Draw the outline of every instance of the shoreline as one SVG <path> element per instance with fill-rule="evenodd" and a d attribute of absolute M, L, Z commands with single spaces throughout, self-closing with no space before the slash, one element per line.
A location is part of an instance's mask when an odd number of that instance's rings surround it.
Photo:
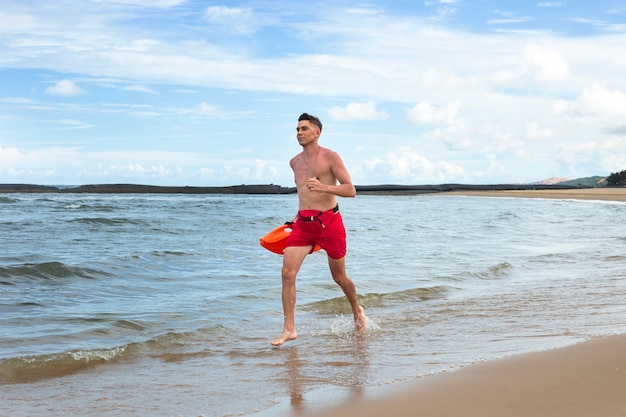
<path fill-rule="evenodd" d="M 452 372 L 423 377 L 415 381 L 407 383 L 385 395 L 369 395 L 355 403 L 341 405 L 307 414 L 308 417 L 376 417 L 387 415 L 398 417 L 519 417 L 538 416 L 561 417 L 620 417 L 626 415 L 626 334 L 596 338 L 561 348 L 513 356 L 488 362 L 473 364 Z"/>
<path fill-rule="evenodd" d="M 458 195 L 482 197 L 504 197 L 527 198 L 564 199 L 600 200 L 607 201 L 626 201 L 626 188 L 612 188 L 606 187 L 604 188 L 561 189 L 548 190 L 544 189 L 528 190 L 459 190 L 430 194 L 431 196 L 454 195 Z"/>

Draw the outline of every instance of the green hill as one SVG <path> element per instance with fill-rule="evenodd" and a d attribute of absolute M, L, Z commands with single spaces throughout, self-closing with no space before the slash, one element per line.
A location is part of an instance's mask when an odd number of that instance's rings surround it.
<path fill-rule="evenodd" d="M 606 186 L 606 177 L 598 176 L 593 176 L 591 177 L 579 178 L 561 182 L 557 183 L 560 185 L 569 185 L 573 186 L 594 188 L 598 187 L 602 187 Z"/>

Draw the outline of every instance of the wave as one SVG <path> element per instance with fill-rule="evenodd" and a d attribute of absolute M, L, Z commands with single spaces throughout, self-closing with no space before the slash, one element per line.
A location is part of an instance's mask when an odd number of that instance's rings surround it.
<path fill-rule="evenodd" d="M 19 202 L 19 199 L 8 197 L 0 197 L 0 204 L 11 204 Z"/>
<path fill-rule="evenodd" d="M 113 212 L 118 210 L 120 206 L 104 205 L 93 205 L 87 204 L 80 202 L 76 202 L 74 203 L 65 203 L 62 207 L 63 209 L 79 211 L 107 212 Z"/>
<path fill-rule="evenodd" d="M 215 325 L 187 332 L 167 332 L 142 342 L 133 342 L 116 347 L 73 350 L 65 352 L 0 359 L 0 385 L 28 383 L 65 376 L 88 371 L 101 366 L 121 364 L 147 357 L 153 358 L 167 362 L 175 362 L 194 357 L 228 353 L 229 349 L 217 350 L 206 345 L 207 338 L 213 339 L 230 336 L 231 330 L 221 325 Z"/>
<path fill-rule="evenodd" d="M 434 286 L 409 289 L 388 293 L 370 293 L 359 296 L 359 302 L 369 307 L 383 308 L 393 305 L 424 301 L 445 297 L 449 293 L 450 288 L 446 286 Z M 315 302 L 302 306 L 303 310 L 313 311 L 319 314 L 325 315 L 348 314 L 352 312 L 344 296 L 334 298 Z"/>
<path fill-rule="evenodd" d="M 80 350 L 53 354 L 12 358 L 0 361 L 0 385 L 6 384 L 27 383 L 64 376 L 88 370 L 101 365 L 122 359 L 130 351 L 127 346 L 104 349 Z"/>
<path fill-rule="evenodd" d="M 60 262 L 44 262 L 46 263 L 26 264 L 4 267 L 0 266 L 0 278 L 5 278 L 22 277 L 44 279 L 50 279 L 74 277 L 87 278 L 96 278 L 100 276 L 113 276 L 112 274 L 102 271 L 94 269 L 82 267 L 70 266 Z M 10 285 L 13 283 L 1 281 L 1 284 Z"/>
<path fill-rule="evenodd" d="M 470 273 L 471 276 L 482 280 L 487 280 L 491 279 L 498 278 L 506 274 L 512 269 L 512 265 L 507 262 L 502 262 L 490 267 L 486 271 L 474 272 Z"/>
<path fill-rule="evenodd" d="M 371 293 L 359 296 L 359 301 L 368 307 L 385 308 L 395 305 L 433 300 L 446 297 L 454 288 L 444 285 L 436 285 L 431 287 L 423 287 L 413 288 L 387 293 Z M 321 314 L 347 314 L 351 313 L 350 307 L 343 296 L 325 300 L 319 301 L 311 303 L 301 308 Z M 492 266 L 483 271 L 465 273 L 464 276 L 468 276 L 482 280 L 487 280 L 499 278 L 506 275 L 513 268 L 511 264 L 507 262 L 503 262 Z M 463 277 L 455 281 L 463 281 Z"/>
<path fill-rule="evenodd" d="M 150 255 L 156 257 L 172 257 L 187 256 L 194 255 L 196 254 L 190 251 L 174 250 L 164 250 L 162 251 L 154 251 L 150 252 Z"/>
<path fill-rule="evenodd" d="M 141 225 L 145 222 L 130 219 L 128 218 L 116 218 L 94 217 L 92 218 L 88 217 L 86 218 L 79 218 L 70 221 L 73 222 L 87 224 L 103 225 L 110 226 L 117 226 L 129 224 L 132 225 Z"/>

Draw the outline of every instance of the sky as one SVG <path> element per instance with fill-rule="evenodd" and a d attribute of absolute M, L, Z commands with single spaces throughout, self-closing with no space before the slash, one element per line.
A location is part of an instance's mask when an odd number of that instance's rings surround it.
<path fill-rule="evenodd" d="M 470 184 L 528 183 L 552 177 L 577 178 L 621 172 L 626 166 L 626 4 L 621 0 L 574 1 L 444 0 L 301 1 L 297 0 L 209 1 L 185 0 L 3 0 L 0 10 L 0 183 L 63 185 L 118 183 L 184 186 L 212 186 L 250 184 L 294 185 L 289 159 L 301 151 L 294 135 L 298 116 L 304 112 L 319 116 L 324 125 L 319 145 L 339 152 L 356 185 L 465 183 Z"/>

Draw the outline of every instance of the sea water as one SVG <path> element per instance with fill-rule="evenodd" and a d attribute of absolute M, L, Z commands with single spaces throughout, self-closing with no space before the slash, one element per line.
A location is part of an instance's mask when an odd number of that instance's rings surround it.
<path fill-rule="evenodd" d="M 296 318 L 298 339 L 275 349 L 268 344 L 282 329 L 280 257 L 261 248 L 257 240 L 269 230 L 293 218 L 298 203 L 295 195 L 5 194 L 0 197 L 0 416 L 287 416 L 318 409 L 396 384 L 455 369 L 469 363 L 567 345 L 597 336 L 626 333 L 626 204 L 615 202 L 449 196 L 359 196 L 355 199 L 339 199 L 348 234 L 347 269 L 369 318 L 369 329 L 356 335 L 349 306 L 329 273 L 324 251 L 308 256 L 298 276 Z"/>

